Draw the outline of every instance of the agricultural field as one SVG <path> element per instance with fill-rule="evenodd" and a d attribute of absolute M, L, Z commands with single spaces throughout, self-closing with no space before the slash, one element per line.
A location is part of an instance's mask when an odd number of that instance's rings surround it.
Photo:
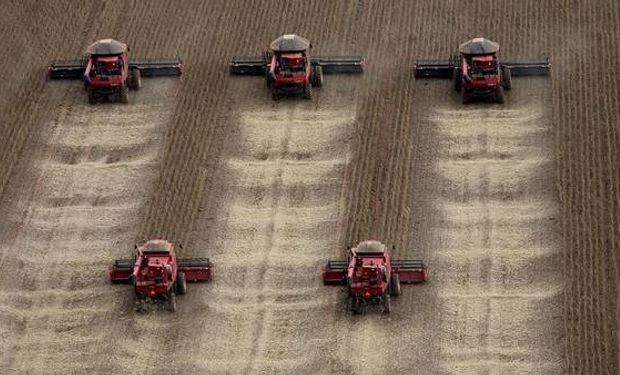
<path fill-rule="evenodd" d="M 5 51 L 0 96 L 0 374 L 256 374 L 619 374 L 619 358 L 620 136 L 620 3 L 614 0 L 571 1 L 507 0 L 363 1 L 82 1 L 59 0 L 46 2 L 2 0 L 0 16 L 0 47 Z M 389 315 L 377 311 L 355 317 L 346 311 L 342 289 L 322 286 L 319 271 L 327 258 L 344 258 L 346 246 L 371 237 L 396 246 L 394 258 L 425 259 L 432 278 L 425 284 L 404 286 Z M 131 287 L 111 285 L 106 272 L 113 259 L 131 256 L 135 241 L 156 236 L 182 242 L 181 256 L 210 258 L 215 265 L 215 280 L 207 284 L 191 284 L 176 313 L 156 309 L 144 315 L 135 311 Z M 482 35 L 501 44 L 500 58 L 551 58 L 551 78 L 515 78 L 505 104 L 477 103 L 464 106 L 448 80 L 415 80 L 411 69 L 417 58 L 446 58 L 462 41 Z M 143 79 L 143 90 L 130 93 L 129 104 L 90 104 L 79 82 L 45 80 L 45 68 L 52 58 L 79 58 L 90 42 L 109 36 L 129 43 L 134 58 L 181 57 L 186 65 L 182 78 Z M 368 56 L 364 75 L 327 75 L 311 101 L 298 98 L 273 101 L 261 77 L 230 77 L 227 63 L 233 55 L 260 54 L 274 38 L 288 32 L 308 37 L 319 54 Z"/>

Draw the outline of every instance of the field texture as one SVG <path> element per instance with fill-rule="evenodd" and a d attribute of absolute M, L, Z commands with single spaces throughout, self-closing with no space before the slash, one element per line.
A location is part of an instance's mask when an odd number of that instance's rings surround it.
<path fill-rule="evenodd" d="M 620 140 L 620 3 L 614 0 L 428 1 L 52 1 L 46 2 L 1 0 L 0 47 L 4 52 L 0 101 L 0 374 L 13 374 L 308 373 L 317 374 L 619 374 Z M 426 260 L 432 279 L 424 285 L 405 286 L 390 315 L 374 312 L 358 317 L 346 313 L 342 289 L 322 286 L 319 273 L 325 259 L 344 257 L 347 244 L 372 237 L 396 246 L 395 258 Z M 106 271 L 112 259 L 130 256 L 135 240 L 157 236 L 183 242 L 182 256 L 210 257 L 216 268 L 214 283 L 191 285 L 174 315 L 159 309 L 143 315 L 134 311 L 131 288 L 109 284 Z M 415 81 L 410 68 L 417 58 L 446 58 L 462 42 L 478 35 L 500 42 L 503 58 L 552 58 L 552 77 L 515 79 L 505 105 L 482 103 L 464 106 L 448 81 Z M 130 93 L 130 104 L 89 104 L 79 82 L 46 82 L 45 66 L 53 58 L 77 58 L 92 40 L 111 36 L 130 44 L 133 57 L 181 57 L 187 66 L 181 79 L 143 79 L 143 90 Z M 261 78 L 230 77 L 226 63 L 235 54 L 260 54 L 272 39 L 285 32 L 308 36 L 319 54 L 367 55 L 369 65 L 364 75 L 327 76 L 311 100 L 289 99 L 273 102 Z"/>

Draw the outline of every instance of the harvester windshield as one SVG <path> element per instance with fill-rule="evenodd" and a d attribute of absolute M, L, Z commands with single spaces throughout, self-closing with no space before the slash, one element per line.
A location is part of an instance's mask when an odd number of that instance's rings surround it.
<path fill-rule="evenodd" d="M 113 76 L 121 74 L 122 67 L 122 63 L 120 59 L 112 58 L 107 58 L 105 59 L 98 59 L 95 63 L 95 71 L 98 76 Z"/>
<path fill-rule="evenodd" d="M 493 75 L 498 73 L 497 70 L 498 65 L 497 62 L 497 58 L 494 56 L 482 56 L 478 57 L 472 57 L 472 75 L 486 76 L 487 75 Z"/>
<path fill-rule="evenodd" d="M 281 70 L 285 71 L 296 72 L 303 72 L 305 69 L 305 57 L 301 54 L 285 54 L 280 56 L 279 62 Z"/>

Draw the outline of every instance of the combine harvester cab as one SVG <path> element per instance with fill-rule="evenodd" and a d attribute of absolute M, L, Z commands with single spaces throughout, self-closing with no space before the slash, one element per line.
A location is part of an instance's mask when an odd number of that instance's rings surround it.
<path fill-rule="evenodd" d="M 311 50 L 312 46 L 307 39 L 293 34 L 288 34 L 278 38 L 270 44 L 270 50 L 259 56 L 234 56 L 229 65 L 230 73 L 234 75 L 247 75 L 264 76 L 268 87 L 272 93 L 272 97 L 275 101 L 281 96 L 301 95 L 308 100 L 312 97 L 312 88 L 317 88 L 323 86 L 323 74 L 350 73 L 363 73 L 366 58 L 359 56 L 312 56 Z"/>
<path fill-rule="evenodd" d="M 502 104 L 505 100 L 504 91 L 512 89 L 512 77 L 535 76 L 548 76 L 550 72 L 550 63 L 548 58 L 540 60 L 520 61 L 511 61 L 503 62 L 498 59 L 499 44 L 484 38 L 475 38 L 460 45 L 458 53 L 445 60 L 417 60 L 414 69 L 414 76 L 419 79 L 428 78 L 445 78 L 454 80 L 454 87 L 457 92 L 462 92 L 462 102 L 466 104 L 477 99 L 492 100 Z"/>
<path fill-rule="evenodd" d="M 429 277 L 427 268 L 422 260 L 392 260 L 386 246 L 378 241 L 364 241 L 353 248 L 349 248 L 348 260 L 328 260 L 322 272 L 322 278 L 324 285 L 341 285 L 347 287 L 347 309 L 356 314 L 364 314 L 369 306 L 382 306 L 384 313 L 391 313 L 391 297 L 399 297 L 401 284 L 418 283 L 426 282 Z"/>
<path fill-rule="evenodd" d="M 170 311 L 177 311 L 176 296 L 185 294 L 187 289 L 187 282 L 211 281 L 213 277 L 213 268 L 208 258 L 177 258 L 173 244 L 164 240 L 151 240 L 135 245 L 135 255 L 133 259 L 123 259 L 115 260 L 109 271 L 109 276 L 112 283 L 132 284 L 134 288 L 138 311 L 145 311 L 147 302 L 162 301 L 166 303 Z"/>
<path fill-rule="evenodd" d="M 128 55 L 129 49 L 127 45 L 113 39 L 104 39 L 91 44 L 87 49 L 85 56 L 80 60 L 60 60 L 52 61 L 48 67 L 47 79 L 81 79 L 88 94 L 89 103 L 93 104 L 101 100 L 118 101 L 122 103 L 128 103 L 128 89 L 140 90 L 142 77 L 178 76 L 182 74 L 183 65 L 180 59 L 163 59 L 131 60 Z"/>

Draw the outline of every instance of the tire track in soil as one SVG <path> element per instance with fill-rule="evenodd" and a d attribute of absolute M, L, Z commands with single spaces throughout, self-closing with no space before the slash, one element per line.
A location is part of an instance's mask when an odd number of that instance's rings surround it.
<path fill-rule="evenodd" d="M 562 373 L 560 349 L 552 346 L 558 339 L 561 325 L 559 296 L 562 288 L 561 275 L 554 268 L 558 245 L 553 222 L 557 212 L 545 178 L 550 165 L 549 116 L 543 115 L 545 85 L 526 80 L 520 82 L 518 95 L 511 93 L 511 101 L 500 110 L 489 109 L 485 104 L 455 110 L 439 111 L 429 117 L 438 130 L 439 147 L 437 169 L 442 186 L 435 195 L 437 208 L 442 217 L 435 228 L 443 242 L 433 259 L 438 268 L 434 275 L 439 284 L 442 322 L 440 330 L 442 370 L 448 373 L 515 373 L 536 371 L 544 373 Z"/>
<path fill-rule="evenodd" d="M 430 84 L 430 89 L 443 92 L 432 100 L 423 98 L 429 87 L 394 83 L 389 79 L 402 80 L 403 72 L 392 72 L 393 65 L 414 57 L 446 55 L 465 38 L 483 34 L 500 42 L 504 51 L 517 52 L 523 56 L 542 56 L 549 50 L 554 62 L 552 83 L 557 186 L 566 250 L 563 254 L 565 285 L 565 360 L 568 373 L 618 372 L 617 284 L 618 194 L 618 135 L 613 121 L 619 117 L 618 77 L 608 75 L 618 67 L 618 2 L 601 0 L 593 4 L 553 1 L 542 3 L 531 0 L 518 2 L 495 2 L 473 1 L 466 8 L 451 0 L 410 4 L 412 18 L 404 20 L 392 13 L 408 13 L 398 1 L 380 9 L 371 2 L 339 2 L 322 22 L 316 22 L 317 3 L 292 3 L 283 8 L 273 0 L 259 6 L 224 2 L 211 2 L 209 10 L 200 2 L 186 2 L 180 7 L 164 1 L 130 3 L 127 13 L 112 10 L 128 3 L 93 2 L 76 5 L 58 1 L 42 10 L 35 2 L 7 3 L 3 11 L 4 19 L 1 36 L 21 29 L 22 38 L 0 38 L 0 45 L 16 52 L 6 55 L 6 67 L 0 75 L 7 84 L 0 96 L 0 116 L 3 120 L 2 135 L 9 142 L 1 154 L 0 186 L 4 186 L 19 155 L 27 138 L 40 135 L 36 128 L 58 102 L 65 102 L 59 90 L 72 93 L 72 86 L 54 83 L 54 95 L 41 83 L 39 69 L 51 57 L 78 56 L 90 40 L 106 31 L 116 31 L 142 54 L 178 52 L 188 65 L 167 138 L 165 158 L 152 200 L 144 211 L 137 209 L 144 222 L 137 238 L 157 233 L 187 241 L 201 200 L 217 214 L 216 181 L 212 181 L 223 145 L 212 143 L 231 133 L 215 125 L 228 123 L 229 94 L 221 96 L 230 81 L 224 76 L 225 62 L 233 53 L 261 51 L 266 41 L 283 31 L 316 32 L 322 35 L 312 36 L 321 52 L 369 52 L 371 67 L 357 101 L 359 110 L 354 131 L 353 156 L 366 144 L 367 150 L 384 150 L 400 130 L 392 124 L 406 120 L 406 115 L 388 113 L 408 100 L 396 99 L 396 95 L 411 96 L 413 116 L 411 146 L 398 145 L 384 153 L 376 152 L 377 160 L 349 166 L 341 191 L 351 191 L 344 215 L 340 215 L 342 244 L 369 232 L 400 236 L 398 242 L 411 232 L 412 249 L 424 256 L 439 243 L 425 221 L 435 220 L 425 194 L 433 191 L 423 179 L 433 177 L 425 168 L 434 147 L 423 143 L 435 135 L 432 129 L 416 122 L 416 112 L 446 102 L 447 86 Z M 403 311 L 422 302 L 431 314 L 438 309 L 434 303 L 435 281 L 400 301 Z M 387 189 L 382 192 L 378 182 L 399 171 L 406 167 L 412 174 L 410 191 Z M 401 223 L 387 218 L 392 205 L 410 195 L 411 220 Z M 414 149 L 412 165 L 381 170 L 392 159 L 407 158 L 409 150 Z M 184 347 L 183 339 L 170 330 L 164 337 L 173 340 L 167 346 L 157 343 L 158 347 Z M 331 357 L 330 372 L 347 371 L 338 358 Z M 210 228 L 207 214 L 202 218 L 197 228 Z M 208 252 L 190 248 L 187 255 L 203 255 Z M 371 115 L 372 109 L 385 104 L 384 112 Z M 124 28 L 115 13 L 131 21 Z M 361 184 L 353 179 L 354 172 L 365 176 Z M 182 324 L 172 318 L 163 329 Z M 323 93 L 333 88 L 329 76 Z M 251 81 L 235 88 L 246 91 Z M 149 371 L 165 366 L 156 361 Z M 597 82 L 609 82 L 604 91 Z M 13 178 L 25 178 L 18 169 Z M 490 17 L 477 18 L 481 11 Z M 423 323 L 432 333 L 432 324 Z M 5 229 L 2 238 L 12 233 Z M 81 37 L 66 39 L 67 34 Z M 609 61 L 597 65 L 591 61 Z"/>
<path fill-rule="evenodd" d="M 256 108 L 238 116 L 238 134 L 229 146 L 227 160 L 220 168 L 221 176 L 229 175 L 221 188 L 227 192 L 224 198 L 227 203 L 216 217 L 208 221 L 213 228 L 204 234 L 197 232 L 193 247 L 210 248 L 212 258 L 218 265 L 218 280 L 206 296 L 192 298 L 193 309 L 208 309 L 210 318 L 201 319 L 202 335 L 211 337 L 182 355 L 176 365 L 184 371 L 215 372 L 228 371 L 250 373 L 296 373 L 318 362 L 323 353 L 322 334 L 326 328 L 317 320 L 308 320 L 307 316 L 320 315 L 323 310 L 332 311 L 333 298 L 319 292 L 322 288 L 316 273 L 325 250 L 334 246 L 337 234 L 330 230 L 336 220 L 334 207 L 338 202 L 338 187 L 346 157 L 345 131 L 354 118 L 349 114 L 325 110 L 321 112 L 307 111 L 312 102 L 290 103 L 283 102 L 271 110 Z M 204 359 L 204 353 L 209 353 L 209 359 Z"/>

